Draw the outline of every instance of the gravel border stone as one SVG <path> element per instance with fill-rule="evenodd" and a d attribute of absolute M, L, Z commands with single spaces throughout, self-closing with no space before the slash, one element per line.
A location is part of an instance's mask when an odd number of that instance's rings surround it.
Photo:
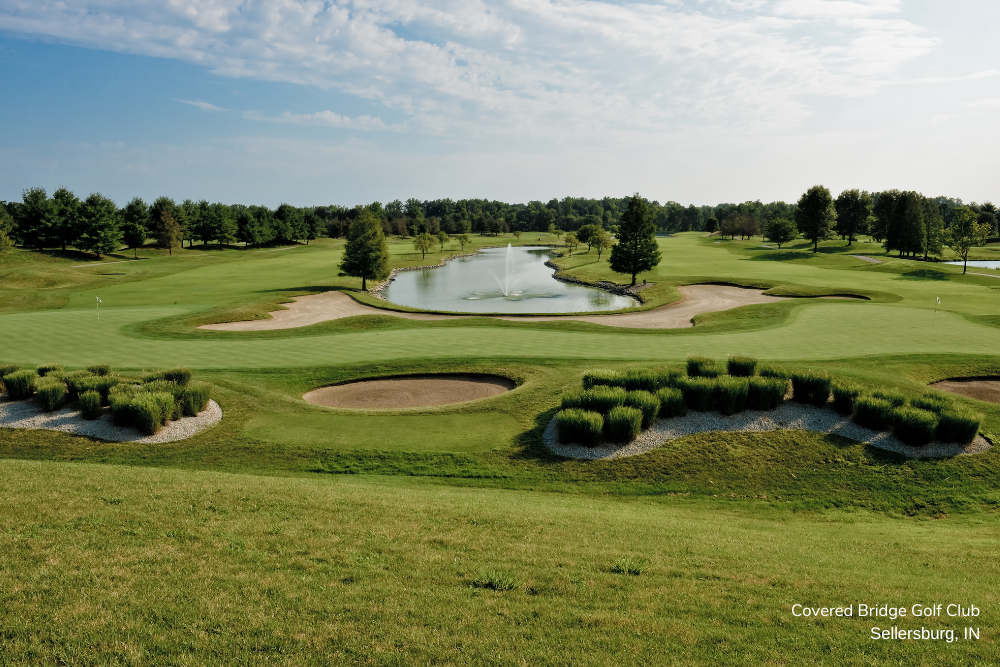
<path fill-rule="evenodd" d="M 132 442 L 142 444 L 154 444 L 171 442 L 188 438 L 207 429 L 221 421 L 224 413 L 215 401 L 210 400 L 208 405 L 197 417 L 184 417 L 178 420 L 169 422 L 155 435 L 147 436 L 130 427 L 114 426 L 109 408 L 104 408 L 102 416 L 95 420 L 83 420 L 78 410 L 68 407 L 52 412 L 45 412 L 33 400 L 9 401 L 4 394 L 0 399 L 0 427 L 30 429 L 54 430 L 114 442 Z"/>
<path fill-rule="evenodd" d="M 923 447 L 908 446 L 890 432 L 880 432 L 860 426 L 830 408 L 817 408 L 799 403 L 785 402 L 778 409 L 771 411 L 750 410 L 730 416 L 724 416 L 717 412 L 690 412 L 684 417 L 657 420 L 635 440 L 624 445 L 607 445 L 588 447 L 574 443 L 559 443 L 554 417 L 543 432 L 543 442 L 549 450 L 561 456 L 582 459 L 615 459 L 642 454 L 685 436 L 713 431 L 734 432 L 762 432 L 784 430 L 802 430 L 834 434 L 912 458 L 938 458 L 982 453 L 991 447 L 991 443 L 980 434 L 969 446 L 935 441 Z"/>

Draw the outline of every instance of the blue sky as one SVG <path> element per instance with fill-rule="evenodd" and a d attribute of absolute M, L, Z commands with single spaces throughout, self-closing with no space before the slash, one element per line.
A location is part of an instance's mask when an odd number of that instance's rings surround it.
<path fill-rule="evenodd" d="M 994 36 L 1000 24 L 1000 2 L 981 0 L 946 3 L 930 0 L 673 0 L 643 3 L 572 0 L 90 0 L 0 0 L 0 199 L 16 199 L 24 187 L 65 185 L 81 195 L 97 190 L 121 203 L 136 195 L 266 204 L 350 204 L 398 198 L 483 197 L 515 201 L 566 196 L 620 196 L 636 190 L 651 198 L 701 204 L 749 199 L 792 200 L 812 184 L 875 190 L 896 187 L 978 201 L 1000 199 L 1000 47 Z"/>

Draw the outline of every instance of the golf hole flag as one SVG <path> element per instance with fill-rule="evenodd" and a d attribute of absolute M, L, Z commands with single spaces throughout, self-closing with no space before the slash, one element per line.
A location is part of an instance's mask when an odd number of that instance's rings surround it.
<path fill-rule="evenodd" d="M 100 298 L 98 297 L 96 297 L 97 306 L 97 310 L 98 320 L 99 322 L 99 304 L 102 302 Z"/>

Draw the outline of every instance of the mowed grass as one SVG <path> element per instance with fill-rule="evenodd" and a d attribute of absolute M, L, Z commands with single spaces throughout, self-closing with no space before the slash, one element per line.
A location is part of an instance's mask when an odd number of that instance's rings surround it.
<path fill-rule="evenodd" d="M 993 517 L 979 516 L 944 522 L 900 521 L 866 515 L 798 516 L 768 508 L 750 512 L 712 508 L 683 497 L 626 500 L 501 490 L 430 487 L 402 479 L 352 478 L 291 479 L 92 465 L 1 461 L 0 563 L 4 577 L 0 650 L 7 664 L 464 664 L 867 665 L 872 664 L 985 665 L 994 663 L 1000 533 Z M 978 619 L 804 619 L 791 616 L 791 604 L 838 606 L 859 603 L 904 605 L 958 602 L 981 609 Z M 870 626 L 907 628 L 982 628 L 981 641 L 871 641 Z M 611 571 L 623 557 L 649 562 L 639 577 Z M 498 592 L 475 584 L 501 572 L 514 589 Z"/>

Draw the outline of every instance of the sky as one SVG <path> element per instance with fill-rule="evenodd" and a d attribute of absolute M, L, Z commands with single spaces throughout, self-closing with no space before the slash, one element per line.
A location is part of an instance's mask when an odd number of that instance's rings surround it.
<path fill-rule="evenodd" d="M 81 196 L 98 191 L 122 204 L 134 196 L 278 205 L 356 204 L 396 199 L 485 198 L 514 202 L 560 197 L 642 196 L 697 205 L 758 199 L 794 201 L 811 185 L 825 184 L 835 195 L 844 189 L 909 189 L 971 201 L 1000 200 L 1000 2 L 993 0 L 664 0 L 642 3 L 581 0 L 0 0 L 0 199 L 18 199 L 24 187 L 69 188 Z"/>

